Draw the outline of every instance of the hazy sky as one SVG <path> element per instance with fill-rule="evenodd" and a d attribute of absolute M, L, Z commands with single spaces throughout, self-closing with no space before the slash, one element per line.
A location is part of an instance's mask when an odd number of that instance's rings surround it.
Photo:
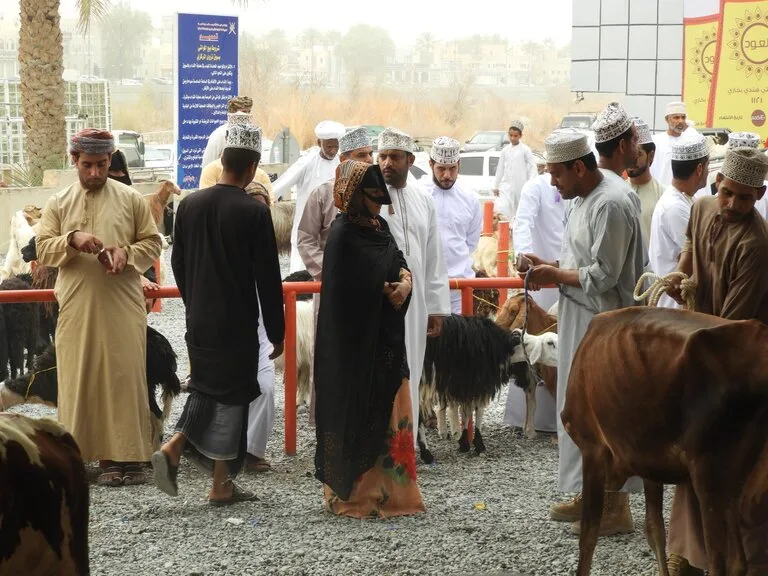
<path fill-rule="evenodd" d="M 125 0 L 129 5 L 157 16 L 178 11 L 208 14 L 213 4 L 220 8 L 215 13 L 238 14 L 242 19 L 242 27 L 248 32 L 259 33 L 275 28 L 281 28 L 292 34 L 309 27 L 325 30 L 335 29 L 343 32 L 352 25 L 359 23 L 375 24 L 385 28 L 396 42 L 410 43 L 423 32 L 429 32 L 438 38 L 452 38 L 477 34 L 500 34 L 511 39 L 532 40 L 541 41 L 550 36 L 559 46 L 568 43 L 571 37 L 572 0 L 442 0 L 437 2 L 425 0 L 400 0 L 355 2 L 348 0 L 252 0 L 249 9 L 237 9 L 225 0 Z M 66 15 L 74 15 L 75 0 L 62 0 L 62 12 Z"/>

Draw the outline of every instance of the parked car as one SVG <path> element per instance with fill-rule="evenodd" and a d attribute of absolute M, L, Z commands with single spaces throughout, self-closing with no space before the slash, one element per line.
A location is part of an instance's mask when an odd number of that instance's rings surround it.
<path fill-rule="evenodd" d="M 508 133 L 503 131 L 485 131 L 478 132 L 471 138 L 465 142 L 461 149 L 462 152 L 482 152 L 490 150 L 500 150 L 509 143 Z"/>
<path fill-rule="evenodd" d="M 466 191 L 473 191 L 480 197 L 484 199 L 493 198 L 493 190 L 495 182 L 495 176 L 501 153 L 498 149 L 483 152 L 460 153 L 461 162 L 459 169 L 459 177 L 456 183 Z"/>
<path fill-rule="evenodd" d="M 564 116 L 560 124 L 559 128 L 576 128 L 581 130 L 590 131 L 597 117 L 597 113 L 591 113 L 585 112 L 583 113 L 571 113 Z"/>
<path fill-rule="evenodd" d="M 170 145 L 153 145 L 155 146 L 146 145 L 145 148 L 144 164 L 146 168 L 173 168 L 175 161 L 175 153 L 174 146 Z"/>

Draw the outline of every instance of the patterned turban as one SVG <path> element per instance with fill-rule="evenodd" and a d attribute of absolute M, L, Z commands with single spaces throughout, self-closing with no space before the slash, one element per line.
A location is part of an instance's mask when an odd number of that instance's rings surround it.
<path fill-rule="evenodd" d="M 366 163 L 353 160 L 346 160 L 336 168 L 336 178 L 334 186 L 334 203 L 339 212 L 349 213 L 349 208 L 352 201 L 357 194 L 362 193 L 363 188 L 376 188 L 383 191 L 387 200 L 385 203 L 390 204 L 391 200 L 380 168 L 376 165 L 370 165 Z"/>
<path fill-rule="evenodd" d="M 90 128 L 86 128 L 77 133 L 71 138 L 70 145 L 70 154 L 79 154 L 81 153 L 99 155 L 100 154 L 112 154 L 115 150 L 113 135 L 108 131 Z"/>
<path fill-rule="evenodd" d="M 238 96 L 233 98 L 228 101 L 228 113 L 243 112 L 250 112 L 252 108 L 253 104 L 252 98 L 245 96 Z"/>

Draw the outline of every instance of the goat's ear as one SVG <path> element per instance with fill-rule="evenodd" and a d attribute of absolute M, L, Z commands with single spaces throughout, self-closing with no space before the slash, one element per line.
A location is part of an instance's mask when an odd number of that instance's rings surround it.
<path fill-rule="evenodd" d="M 526 335 L 524 342 L 525 350 L 530 364 L 537 364 L 542 357 L 543 349 L 542 339 L 531 335 Z"/>

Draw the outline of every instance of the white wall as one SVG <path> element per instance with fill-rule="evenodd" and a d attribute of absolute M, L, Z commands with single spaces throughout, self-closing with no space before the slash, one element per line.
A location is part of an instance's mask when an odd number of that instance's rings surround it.
<path fill-rule="evenodd" d="M 572 91 L 627 94 L 624 103 L 630 114 L 642 117 L 656 130 L 665 130 L 664 112 L 667 102 L 681 99 L 682 87 L 683 24 L 683 0 L 573 0 Z"/>

